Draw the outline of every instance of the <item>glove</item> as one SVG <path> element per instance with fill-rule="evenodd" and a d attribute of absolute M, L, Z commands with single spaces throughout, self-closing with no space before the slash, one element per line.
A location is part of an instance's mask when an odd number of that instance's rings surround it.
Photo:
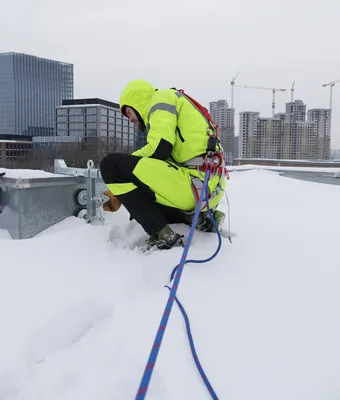
<path fill-rule="evenodd" d="M 110 198 L 110 199 L 103 203 L 103 210 L 105 211 L 112 212 L 116 212 L 120 207 L 121 206 L 121 202 L 108 190 L 106 191 L 105 191 L 102 193 Z"/>

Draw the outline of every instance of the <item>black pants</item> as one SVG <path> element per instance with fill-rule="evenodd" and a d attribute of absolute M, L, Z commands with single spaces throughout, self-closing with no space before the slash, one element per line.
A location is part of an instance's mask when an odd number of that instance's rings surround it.
<path fill-rule="evenodd" d="M 135 219 L 144 229 L 148 234 L 152 235 L 164 228 L 167 224 L 176 223 L 184 223 L 190 225 L 192 217 L 175 208 L 169 207 L 156 203 L 156 197 L 149 187 L 139 180 L 133 173 L 133 171 L 141 157 L 139 157 L 127 154 L 117 153 L 108 154 L 101 162 L 100 167 L 101 174 L 105 184 L 120 183 L 126 183 L 133 182 L 138 188 L 123 195 L 116 196 L 129 212 L 132 219 Z"/>

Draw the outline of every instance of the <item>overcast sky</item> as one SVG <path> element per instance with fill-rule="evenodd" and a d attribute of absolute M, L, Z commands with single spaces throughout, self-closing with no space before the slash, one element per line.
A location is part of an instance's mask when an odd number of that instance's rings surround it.
<path fill-rule="evenodd" d="M 329 108 L 329 89 L 320 85 L 340 78 L 340 0 L 322 0 L 314 3 L 310 0 L 198 0 L 42 0 L 0 0 L 0 52 L 15 51 L 72 63 L 75 68 L 75 97 L 99 97 L 118 103 L 121 90 L 130 79 L 143 78 L 160 88 L 172 87 L 183 88 L 207 107 L 209 101 L 225 98 L 230 102 L 230 79 L 240 71 L 236 84 L 269 87 L 286 88 L 287 92 L 277 94 L 277 112 L 283 112 L 285 103 L 289 101 L 291 83 L 295 80 L 295 99 L 301 99 L 307 104 L 307 108 Z M 271 92 L 237 88 L 235 94 L 236 120 L 240 111 L 259 111 L 264 118 L 271 116 Z M 334 87 L 333 104 L 332 147 L 340 148 L 340 83 Z"/>

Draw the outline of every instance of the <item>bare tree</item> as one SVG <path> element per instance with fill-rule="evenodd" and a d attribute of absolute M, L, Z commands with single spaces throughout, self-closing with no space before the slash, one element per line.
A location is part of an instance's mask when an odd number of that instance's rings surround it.
<path fill-rule="evenodd" d="M 46 171 L 53 172 L 54 164 L 54 159 L 64 159 L 68 166 L 73 167 L 86 168 L 88 160 L 93 160 L 95 166 L 99 167 L 100 162 L 107 154 L 117 152 L 131 153 L 135 150 L 134 146 L 122 143 L 122 140 L 114 137 L 96 137 L 92 138 L 86 138 L 81 142 L 63 142 L 43 143 L 37 142 L 28 144 L 26 148 L 19 148 L 7 157 L 2 156 L 0 160 L 0 166 L 7 168 L 42 169 Z"/>

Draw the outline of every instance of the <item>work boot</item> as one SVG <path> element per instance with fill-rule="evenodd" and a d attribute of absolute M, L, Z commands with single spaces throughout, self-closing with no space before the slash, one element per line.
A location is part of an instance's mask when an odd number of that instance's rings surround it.
<path fill-rule="evenodd" d="M 199 215 L 198 221 L 196 227 L 199 230 L 205 232 L 216 232 L 216 230 L 212 220 L 210 218 L 208 212 L 201 212 Z M 213 216 L 219 231 L 221 232 L 222 231 L 222 227 L 225 219 L 225 215 L 222 211 L 218 210 L 213 211 Z"/>
<path fill-rule="evenodd" d="M 174 232 L 167 224 L 162 230 L 153 235 L 146 241 L 147 245 L 147 250 L 148 250 L 155 246 L 159 249 L 162 250 L 170 249 L 174 247 L 184 247 L 184 244 L 182 238 L 184 236 Z"/>

